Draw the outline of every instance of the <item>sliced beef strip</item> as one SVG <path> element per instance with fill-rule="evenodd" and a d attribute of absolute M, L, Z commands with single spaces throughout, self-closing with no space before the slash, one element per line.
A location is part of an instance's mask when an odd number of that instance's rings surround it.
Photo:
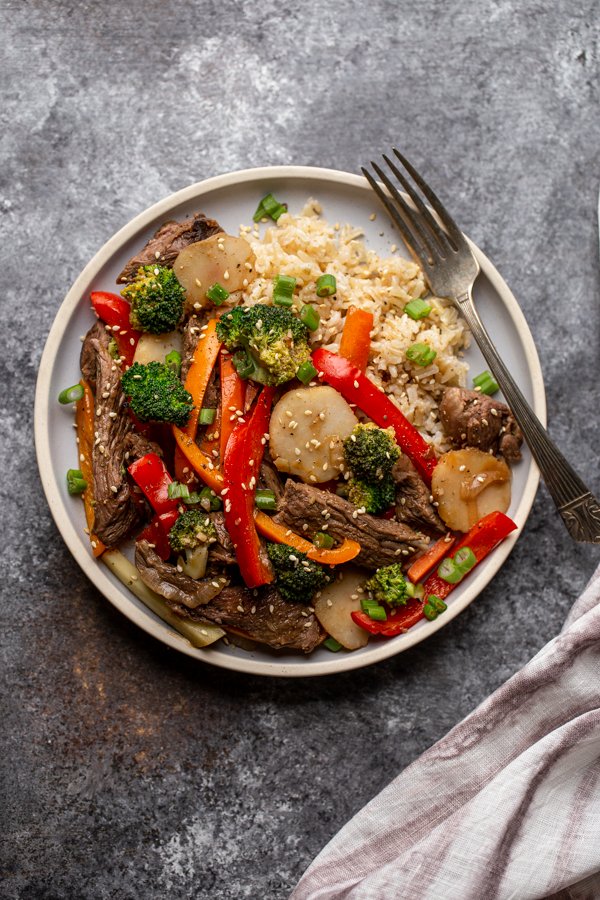
<path fill-rule="evenodd" d="M 133 425 L 125 409 L 125 401 L 120 386 L 120 370 L 108 351 L 110 336 L 100 324 L 96 323 L 90 330 L 84 342 L 85 366 L 90 365 L 91 353 L 95 355 L 96 364 L 95 379 L 95 431 L 96 437 L 92 454 L 92 461 L 94 477 L 94 531 L 108 547 L 117 546 L 129 533 L 138 520 L 139 511 L 132 498 L 124 464 L 125 444 Z"/>
<path fill-rule="evenodd" d="M 213 575 L 209 577 L 197 580 L 191 578 L 184 573 L 178 571 L 177 566 L 162 560 L 151 546 L 148 541 L 143 540 L 136 543 L 135 554 L 135 564 L 144 583 L 157 593 L 165 598 L 168 602 L 182 606 L 189 610 L 208 603 L 219 593 L 228 582 L 227 578 L 223 576 L 217 577 Z"/>
<path fill-rule="evenodd" d="M 209 564 L 234 565 L 236 561 L 233 543 L 225 526 L 224 516 L 222 512 L 216 512 L 211 514 L 211 519 L 215 527 L 217 535 L 217 541 L 211 544 L 209 548 Z"/>
<path fill-rule="evenodd" d="M 440 419 L 445 432 L 457 448 L 472 447 L 488 452 L 501 453 L 507 461 L 518 461 L 521 457 L 520 447 L 524 438 L 508 406 L 484 394 L 457 387 L 450 387 L 445 390 L 439 409 Z"/>
<path fill-rule="evenodd" d="M 397 520 L 417 529 L 436 534 L 443 533 L 447 530 L 432 503 L 430 492 L 407 456 L 403 454 L 394 465 L 392 472 L 392 476 L 397 486 L 395 511 Z"/>
<path fill-rule="evenodd" d="M 272 462 L 269 452 L 266 448 L 260 470 L 259 487 L 273 491 L 275 495 L 276 500 L 279 501 L 283 495 L 284 485 L 281 477 Z"/>
<path fill-rule="evenodd" d="M 347 538 L 360 542 L 362 550 L 354 562 L 368 568 L 376 568 L 396 562 L 405 562 L 417 553 L 427 548 L 428 544 L 423 535 L 414 531 L 406 525 L 366 514 L 357 514 L 354 506 L 346 500 L 332 493 L 288 479 L 275 519 L 278 523 L 283 524 L 300 534 L 313 534 L 322 530 L 327 523 L 327 531 L 337 542 Z M 304 524 L 308 524 L 308 529 L 302 529 Z"/>
<path fill-rule="evenodd" d="M 192 313 L 186 321 L 183 329 L 182 344 L 182 349 L 181 380 L 185 382 L 188 371 L 191 365 L 192 359 L 198 343 L 201 332 L 202 326 L 206 324 L 210 316 L 209 310 L 202 310 L 197 313 Z"/>
<path fill-rule="evenodd" d="M 223 230 L 215 220 L 208 218 L 201 212 L 181 222 L 171 221 L 164 224 L 159 228 L 139 253 L 129 260 L 116 280 L 121 283 L 133 280 L 139 267 L 155 263 L 171 267 L 180 251 L 190 244 L 204 240 Z"/>
<path fill-rule="evenodd" d="M 132 431 L 127 434 L 124 444 L 125 456 L 128 465 L 149 453 L 154 453 L 162 457 L 163 451 L 159 444 L 136 432 Z"/>
<path fill-rule="evenodd" d="M 292 649 L 309 653 L 326 637 L 316 618 L 304 605 L 286 601 L 274 586 L 269 585 L 254 592 L 244 587 L 227 587 L 207 605 L 192 611 L 173 607 L 175 611 L 199 621 L 219 625 L 225 629 L 276 649 Z"/>
<path fill-rule="evenodd" d="M 104 336 L 107 332 L 105 327 L 100 321 L 96 321 L 85 336 L 82 346 L 80 356 L 80 368 L 82 373 L 83 379 L 89 383 L 94 392 L 96 389 L 96 377 L 97 351 L 95 341 L 100 341 L 104 346 Z M 110 334 L 106 343 L 110 342 Z"/>

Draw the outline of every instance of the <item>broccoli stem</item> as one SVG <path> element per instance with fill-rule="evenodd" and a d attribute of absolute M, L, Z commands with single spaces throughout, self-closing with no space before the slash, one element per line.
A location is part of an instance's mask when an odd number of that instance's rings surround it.
<path fill-rule="evenodd" d="M 164 599 L 149 588 L 145 584 L 141 579 L 135 566 L 118 550 L 106 550 L 102 555 L 101 559 L 123 584 L 139 598 L 147 607 L 164 621 L 177 631 L 195 647 L 200 648 L 210 645 L 225 635 L 224 631 L 217 626 L 189 621 L 177 616 L 169 607 Z"/>

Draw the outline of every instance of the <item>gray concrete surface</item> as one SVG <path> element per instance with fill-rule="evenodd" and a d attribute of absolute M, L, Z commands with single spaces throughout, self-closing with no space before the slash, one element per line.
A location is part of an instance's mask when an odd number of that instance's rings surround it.
<path fill-rule="evenodd" d="M 598 193 L 598 17 L 592 0 L 546 2 L 504 0 L 392 2 L 196 2 L 16 2 L 1 0 L 0 223 L 3 250 L 1 383 L 2 637 L 2 897 L 36 900 L 109 898 L 285 898 L 307 864 L 335 831 L 391 778 L 531 657 L 560 628 L 564 615 L 596 565 L 598 549 L 569 543 L 543 487 L 517 549 L 478 602 L 426 644 L 369 670 L 318 680 L 291 682 L 242 677 L 195 664 L 137 631 L 98 594 L 72 561 L 52 521 L 38 481 L 32 437 L 32 404 L 37 365 L 48 329 L 69 284 L 99 246 L 130 217 L 165 194 L 206 176 L 246 166 L 294 162 L 355 170 L 374 153 L 396 142 L 430 176 L 466 230 L 492 258 L 520 299 L 540 352 L 548 394 L 550 430 L 593 488 L 600 491 L 597 461 L 599 307 L 596 208 Z"/>

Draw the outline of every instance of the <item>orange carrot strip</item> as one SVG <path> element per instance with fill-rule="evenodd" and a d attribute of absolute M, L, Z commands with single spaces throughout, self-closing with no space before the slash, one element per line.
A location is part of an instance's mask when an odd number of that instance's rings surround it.
<path fill-rule="evenodd" d="M 350 305 L 346 315 L 339 351 L 339 355 L 343 356 L 364 372 L 367 366 L 370 349 L 370 333 L 373 328 L 373 315 L 366 311 Z"/>
<path fill-rule="evenodd" d="M 428 549 L 426 553 L 413 562 L 407 572 L 407 576 L 412 583 L 416 584 L 422 580 L 447 553 L 455 543 L 456 539 L 450 532 L 447 535 L 441 538 Z"/>
<path fill-rule="evenodd" d="M 191 394 L 194 405 L 187 424 L 184 430 L 189 437 L 195 438 L 197 430 L 199 413 L 210 378 L 221 347 L 221 344 L 216 335 L 216 318 L 208 322 L 205 330 L 201 333 L 185 383 L 185 389 Z"/>
<path fill-rule="evenodd" d="M 177 445 L 190 464 L 201 479 L 219 495 L 222 489 L 226 487 L 226 482 L 221 473 L 215 465 L 214 461 L 202 451 L 191 437 L 184 431 L 176 426 L 173 426 L 173 432 Z"/>
<path fill-rule="evenodd" d="M 222 349 L 220 359 L 221 411 L 220 444 L 220 457 L 222 461 L 225 456 L 225 449 L 230 436 L 237 421 L 237 417 L 234 418 L 234 412 L 240 409 L 243 413 L 246 390 L 246 384 L 239 376 L 233 364 L 231 355 Z"/>
<path fill-rule="evenodd" d="M 327 565 L 335 565 L 348 562 L 356 557 L 361 552 L 361 546 L 358 542 L 345 538 L 340 546 L 332 549 L 325 549 L 319 548 L 286 527 L 275 522 L 267 515 L 260 511 L 255 511 L 255 525 L 261 535 L 274 542 L 286 544 L 301 552 L 306 553 L 309 559 Z"/>
<path fill-rule="evenodd" d="M 87 486 L 82 495 L 86 519 L 93 555 L 98 558 L 107 548 L 93 532 L 94 519 L 93 472 L 92 457 L 94 441 L 95 406 L 93 393 L 87 381 L 81 379 L 80 383 L 84 390 L 84 397 L 76 403 L 76 421 L 78 441 L 79 461 L 79 467 L 86 482 Z"/>

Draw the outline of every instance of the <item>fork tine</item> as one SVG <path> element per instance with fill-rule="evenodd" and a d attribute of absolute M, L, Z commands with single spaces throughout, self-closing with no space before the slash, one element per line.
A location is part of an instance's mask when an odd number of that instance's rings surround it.
<path fill-rule="evenodd" d="M 400 209 L 404 219 L 406 227 L 410 227 L 418 233 L 421 243 L 426 247 L 427 259 L 433 261 L 433 256 L 432 237 L 426 233 L 414 211 L 410 208 L 397 188 L 386 173 L 375 163 L 371 160 L 371 165 L 380 179 L 389 190 Z"/>
<path fill-rule="evenodd" d="M 396 148 L 393 148 L 393 152 L 411 176 L 438 215 L 442 223 L 448 234 L 456 246 L 456 250 L 466 246 L 465 240 L 461 230 L 433 191 L 409 162 Z"/>
<path fill-rule="evenodd" d="M 446 256 L 449 251 L 457 249 L 452 240 L 440 226 L 423 202 L 420 196 L 411 184 L 392 161 L 383 153 L 383 158 L 395 176 L 400 182 L 415 204 L 418 210 L 421 214 L 425 224 L 429 228 Z"/>
<path fill-rule="evenodd" d="M 365 167 L 361 167 L 361 171 L 397 226 L 408 248 L 418 263 L 428 275 L 428 266 L 427 262 L 429 254 L 427 250 L 420 246 L 414 235 L 407 227 L 403 219 L 397 209 L 381 188 L 378 183 L 371 174 Z"/>

